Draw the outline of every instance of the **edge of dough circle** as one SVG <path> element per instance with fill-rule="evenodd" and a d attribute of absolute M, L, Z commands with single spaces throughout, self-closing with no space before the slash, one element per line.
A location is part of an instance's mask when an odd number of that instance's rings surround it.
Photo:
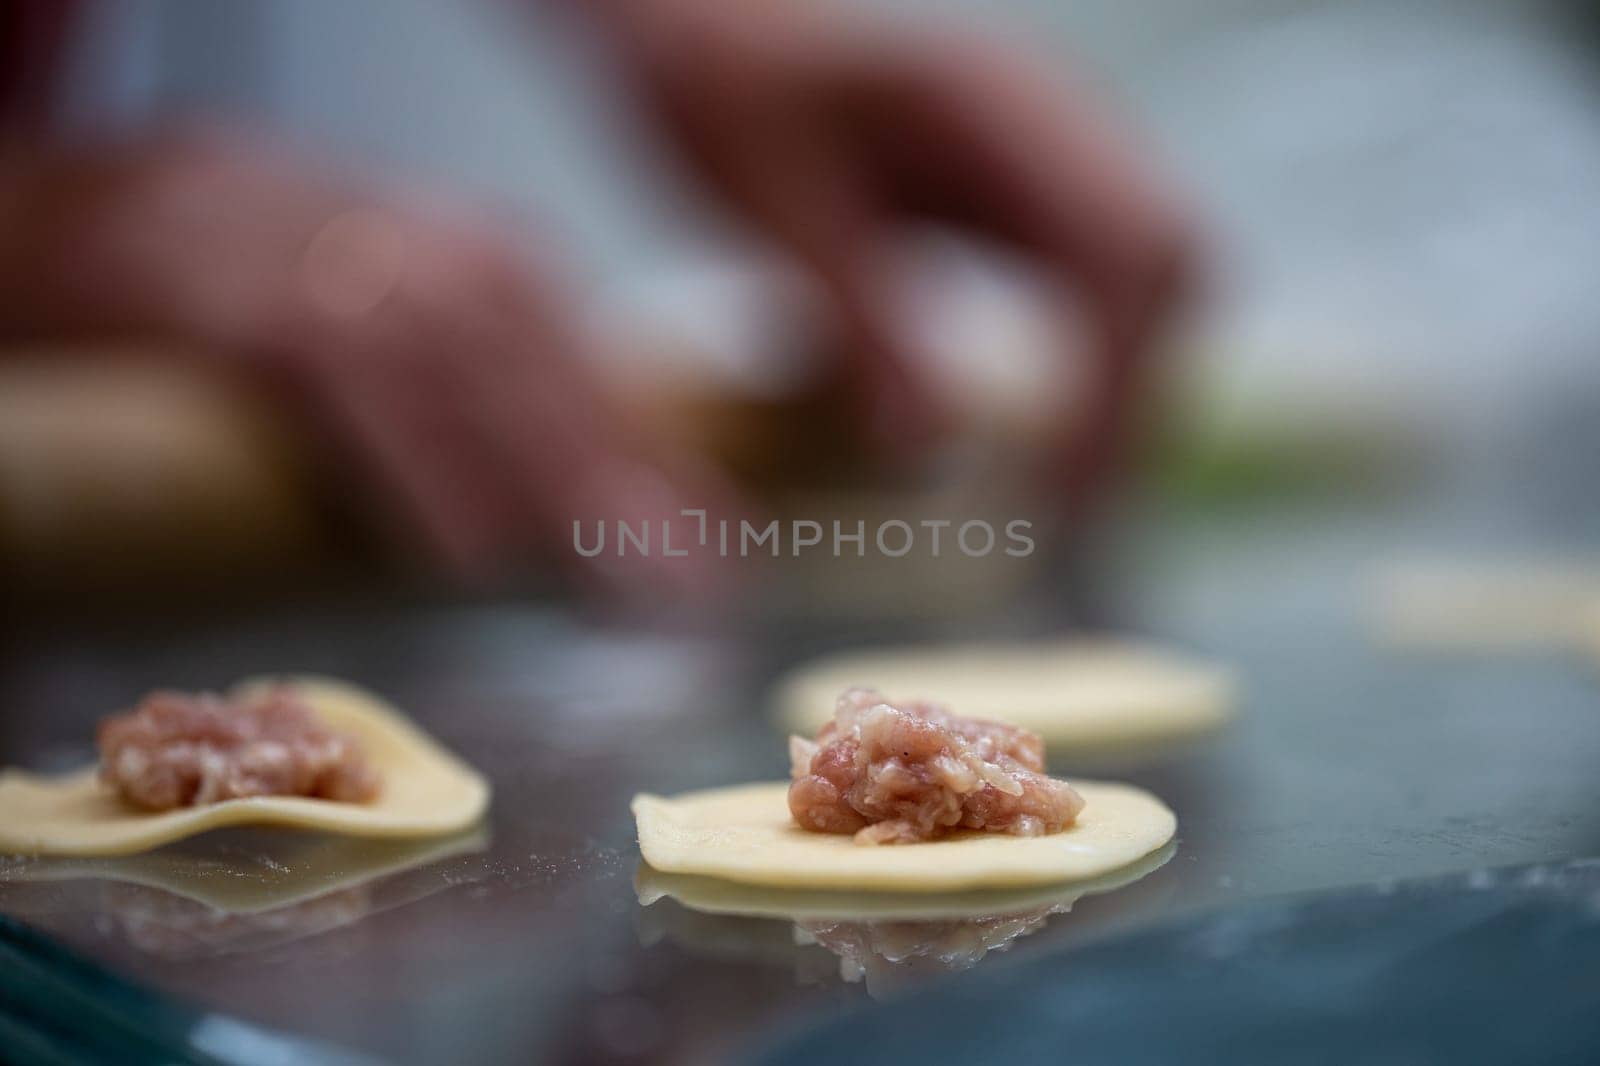
<path fill-rule="evenodd" d="M 1100 876 L 1139 860 L 1170 842 L 1176 831 L 1176 815 L 1151 793 L 1127 784 L 1073 780 L 1086 804 L 1073 825 L 1059 832 L 1033 837 L 971 831 L 929 842 L 871 846 L 856 844 L 850 835 L 811 832 L 794 825 L 787 805 L 788 782 L 764 782 L 689 792 L 670 798 L 641 793 L 633 802 L 642 857 L 654 868 L 669 873 L 698 874 L 740 883 L 787 888 L 819 888 L 927 893 L 1065 883 Z"/>

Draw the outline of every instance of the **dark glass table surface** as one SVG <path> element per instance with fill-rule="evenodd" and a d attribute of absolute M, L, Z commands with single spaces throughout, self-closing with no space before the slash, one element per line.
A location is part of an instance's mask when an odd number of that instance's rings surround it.
<path fill-rule="evenodd" d="M 1121 776 L 1156 791 L 1179 813 L 1179 840 L 1171 861 L 1120 890 L 1083 899 L 1008 945 L 1005 964 L 1200 909 L 1288 893 L 1599 854 L 1600 664 L 1550 653 L 1478 658 L 1399 654 L 1374 638 L 1371 579 L 1390 561 L 1433 548 L 1581 543 L 1589 521 L 1531 506 L 1388 503 L 1309 506 L 1273 516 L 1150 522 L 1113 549 L 1098 588 L 1116 593 L 1087 608 L 1051 585 L 999 614 L 935 624 L 768 619 L 691 632 L 585 623 L 552 604 L 314 609 L 169 630 L 32 638 L 14 646 L 0 681 L 0 762 L 54 769 L 85 761 L 94 718 L 154 685 L 215 686 L 258 672 L 326 673 L 369 686 L 398 704 L 491 777 L 497 790 L 486 830 L 429 855 L 323 852 L 286 907 L 234 919 L 150 887 L 99 878 L 22 880 L 14 863 L 0 883 L 0 909 L 164 997 L 395 1061 L 688 1062 L 744 1054 L 855 1003 L 904 991 L 894 966 L 865 980 L 785 921 L 700 915 L 669 900 L 639 905 L 630 795 L 782 776 L 785 746 L 765 721 L 765 687 L 781 668 L 825 648 L 882 640 L 1051 633 L 1088 617 L 1228 662 L 1242 681 L 1241 715 L 1224 733 L 1187 748 L 1136 758 L 1058 760 L 1060 772 Z M 268 899 L 304 856 L 292 834 L 240 833 L 189 846 Z"/>

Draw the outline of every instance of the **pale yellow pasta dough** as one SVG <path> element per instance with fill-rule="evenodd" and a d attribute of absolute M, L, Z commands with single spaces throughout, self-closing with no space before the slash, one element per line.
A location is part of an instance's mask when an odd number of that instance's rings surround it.
<path fill-rule="evenodd" d="M 1135 882 L 1164 865 L 1176 851 L 1176 843 L 1170 842 L 1154 852 L 1103 875 L 1064 883 L 990 889 L 975 889 L 947 892 L 856 892 L 833 889 L 800 889 L 744 884 L 713 877 L 661 872 L 642 862 L 635 875 L 635 891 L 640 904 L 647 907 L 669 896 L 685 907 L 705 914 L 798 920 L 859 921 L 945 921 L 1019 913 L 1045 906 L 1068 907 L 1083 896 L 1110 892 Z"/>
<path fill-rule="evenodd" d="M 941 703 L 957 714 L 1005 721 L 1039 733 L 1052 755 L 1083 748 L 1112 748 L 1181 740 L 1213 730 L 1231 717 L 1236 688 L 1229 670 L 1144 645 L 1106 640 L 1075 640 L 1032 644 L 979 644 L 893 648 L 829 656 L 798 668 L 782 678 L 773 691 L 774 714 L 783 731 L 812 736 L 832 715 L 840 691 L 855 684 L 874 688 L 891 700 L 926 699 Z"/>
<path fill-rule="evenodd" d="M 748 784 L 688 793 L 668 798 L 641 793 L 633 802 L 641 854 L 655 870 L 722 878 L 736 882 L 792 888 L 821 888 L 928 893 L 1068 882 L 1103 875 L 1154 852 L 1172 839 L 1177 823 L 1172 811 L 1149 793 L 1125 784 L 1072 782 L 1086 802 L 1074 825 L 1058 833 L 1034 837 L 970 831 L 927 843 L 858 846 L 850 835 L 811 832 L 794 825 L 787 804 L 788 782 Z"/>
<path fill-rule="evenodd" d="M 418 837 L 453 832 L 474 823 L 486 809 L 491 789 L 484 778 L 383 702 L 353 686 L 326 680 L 298 679 L 291 681 L 328 727 L 354 736 L 383 780 L 380 795 L 372 802 L 356 804 L 300 797 L 253 797 L 161 812 L 146 812 L 126 803 L 97 779 L 94 767 L 61 776 L 40 776 L 12 769 L 0 773 L 0 854 L 113 855 L 139 852 L 211 829 L 246 824 L 282 825 L 364 837 Z M 274 682 L 260 681 L 241 686 L 242 690 Z"/>
<path fill-rule="evenodd" d="M 1394 567 L 1379 578 L 1376 594 L 1376 620 L 1383 643 L 1404 650 L 1477 653 L 1564 652 L 1583 646 L 1590 637 L 1600 605 L 1600 560 L 1550 557 L 1545 559 L 1412 562 Z"/>

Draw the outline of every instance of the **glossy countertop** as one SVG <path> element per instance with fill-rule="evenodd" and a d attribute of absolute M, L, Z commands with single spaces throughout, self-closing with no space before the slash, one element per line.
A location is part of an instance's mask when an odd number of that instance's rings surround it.
<path fill-rule="evenodd" d="M 1089 593 L 1053 581 L 997 615 L 936 623 L 769 618 L 692 629 L 585 622 L 554 604 L 372 606 L 292 611 L 165 629 L 30 637 L 6 662 L 2 762 L 63 769 L 89 758 L 92 721 L 153 685 L 213 686 L 255 673 L 322 672 L 369 686 L 403 708 L 494 780 L 493 811 L 481 831 L 421 846 L 357 844 L 271 832 L 215 834 L 143 861 L 69 866 L 10 861 L 0 868 L 0 909 L 167 999 L 396 1062 L 691 1062 L 750 1053 L 873 998 L 894 999 L 945 970 L 1038 957 L 1070 968 L 1073 946 L 1195 911 L 1284 894 L 1600 854 L 1594 768 L 1600 764 L 1600 664 L 1575 653 L 1427 654 L 1387 646 L 1374 622 L 1374 580 L 1395 561 L 1444 546 L 1531 544 L 1583 532 L 1572 523 L 1483 520 L 1506 512 L 1394 501 L 1304 506 L 1267 517 L 1148 520 L 1115 547 Z M 1012 926 L 821 929 L 780 918 L 706 914 L 638 885 L 630 796 L 783 775 L 785 746 L 766 721 L 765 688 L 783 667 L 827 648 L 911 639 L 1046 635 L 1088 623 L 1152 637 L 1230 664 L 1241 681 L 1240 715 L 1223 733 L 1176 750 L 1051 760 L 1059 773 L 1122 777 L 1156 791 L 1180 816 L 1176 850 L 1116 890 L 1032 909 Z"/>

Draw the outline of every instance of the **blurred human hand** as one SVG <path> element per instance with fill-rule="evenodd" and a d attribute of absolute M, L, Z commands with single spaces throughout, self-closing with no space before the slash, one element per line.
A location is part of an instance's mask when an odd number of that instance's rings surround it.
<path fill-rule="evenodd" d="M 687 457 L 667 455 L 623 424 L 584 366 L 588 343 L 559 284 L 513 243 L 506 228 L 448 206 L 386 198 L 284 159 L 257 144 L 213 136 L 156 140 L 118 149 L 6 157 L 0 169 L 0 225 L 9 246 L 0 259 L 0 333 L 36 336 L 109 334 L 150 338 L 228 357 L 282 389 L 363 485 L 373 487 L 388 529 L 427 549 L 461 578 L 486 579 L 541 550 L 605 585 L 635 586 L 653 596 L 701 578 L 695 560 L 654 555 L 585 559 L 572 549 L 572 523 L 670 517 L 683 507 L 716 507 L 725 497 L 720 481 Z"/>
<path fill-rule="evenodd" d="M 879 441 L 903 453 L 937 436 L 940 414 L 923 387 L 892 315 L 894 252 L 908 222 L 948 222 L 1021 249 L 1083 309 L 1089 322 L 1093 363 L 1085 407 L 1062 443 L 1069 499 L 1095 486 L 1112 462 L 1136 388 L 1139 365 L 1183 289 L 1190 265 L 1190 237 L 1181 215 L 1116 131 L 1102 122 L 1081 92 L 1066 92 L 1026 56 L 988 42 L 915 24 L 865 21 L 819 5 L 782 0 L 754 5 L 715 0 L 614 0 L 602 10 L 645 102 L 662 118 L 697 170 L 744 218 L 794 253 L 820 280 L 853 352 L 845 372 Z"/>

